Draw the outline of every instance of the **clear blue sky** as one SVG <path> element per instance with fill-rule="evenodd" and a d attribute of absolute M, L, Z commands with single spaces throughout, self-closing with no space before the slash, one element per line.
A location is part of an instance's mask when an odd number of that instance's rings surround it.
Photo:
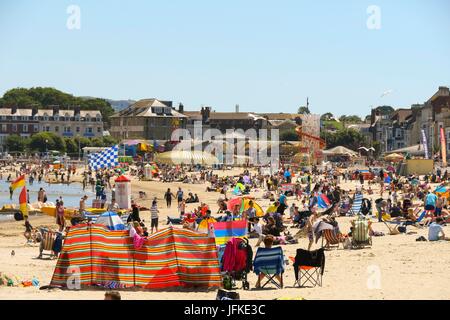
<path fill-rule="evenodd" d="M 243 111 L 276 112 L 293 112 L 310 97 L 310 109 L 315 113 L 353 114 L 364 115 L 369 114 L 371 105 L 387 104 L 396 107 L 408 107 L 413 103 L 426 101 L 441 85 L 450 86 L 450 0 L 364 0 L 272 1 L 256 0 L 200 1 L 170 0 L 166 1 L 58 0 L 0 0 L 0 94 L 15 87 L 51 86 L 76 95 L 123 99 L 157 98 L 183 102 L 188 110 L 198 109 L 203 103 L 221 111 L 232 111 L 237 103 Z M 66 29 L 67 6 L 77 4 L 81 10 L 81 30 Z M 381 12 L 381 30 L 369 30 L 366 25 L 368 5 L 379 5 Z M 394 90 L 390 95 L 380 98 L 385 90 Z"/>

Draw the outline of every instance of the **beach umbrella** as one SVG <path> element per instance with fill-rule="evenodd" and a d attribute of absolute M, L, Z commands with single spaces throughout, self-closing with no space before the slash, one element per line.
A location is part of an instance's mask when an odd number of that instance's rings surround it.
<path fill-rule="evenodd" d="M 205 218 L 200 222 L 198 227 L 198 231 L 204 233 L 208 233 L 209 229 L 209 225 L 213 223 L 216 223 L 217 221 L 216 219 L 212 217 L 207 217 L 209 218 Z"/>
<path fill-rule="evenodd" d="M 390 161 L 396 162 L 396 161 L 398 162 L 404 160 L 404 156 L 400 154 L 396 153 L 391 153 L 393 154 L 390 154 L 384 157 L 385 160 Z"/>
<path fill-rule="evenodd" d="M 253 203 L 253 207 L 255 208 L 257 218 L 258 217 L 264 216 L 264 212 L 260 205 L 251 197 L 235 197 L 237 198 L 230 199 L 227 204 L 227 209 L 232 212 L 236 205 L 240 206 L 239 207 L 239 214 L 242 214 L 246 210 L 250 208 L 250 201 L 254 202 Z"/>
<path fill-rule="evenodd" d="M 318 206 L 319 208 L 324 209 L 328 208 L 331 204 L 331 202 L 325 194 L 321 194 L 317 197 L 318 199 Z"/>
<path fill-rule="evenodd" d="M 124 230 L 125 226 L 117 213 L 108 211 L 100 215 L 96 221 L 96 224 L 100 224 L 104 225 L 110 230 Z"/>

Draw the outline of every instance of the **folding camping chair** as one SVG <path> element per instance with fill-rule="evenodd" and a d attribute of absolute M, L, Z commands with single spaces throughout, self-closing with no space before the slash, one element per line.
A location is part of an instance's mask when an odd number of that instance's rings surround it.
<path fill-rule="evenodd" d="M 368 220 L 364 218 L 361 218 L 356 220 L 354 224 L 354 228 L 352 232 L 352 248 L 363 248 L 366 246 L 372 246 L 372 239 L 370 235 L 369 234 L 369 220 Z"/>
<path fill-rule="evenodd" d="M 340 234 L 337 234 L 335 230 L 334 230 L 326 229 L 328 230 L 323 230 L 322 239 L 322 248 L 324 248 L 324 240 L 326 240 L 326 242 L 327 248 L 331 248 L 334 247 L 338 249 L 341 242 L 342 243 L 343 242 L 340 236 Z"/>
<path fill-rule="evenodd" d="M 361 193 L 355 193 L 353 200 L 352 206 L 350 210 L 350 214 L 352 215 L 356 215 L 360 213 L 362 204 L 363 196 L 363 194 Z"/>
<path fill-rule="evenodd" d="M 284 255 L 281 247 L 268 248 L 264 248 L 260 247 L 257 251 L 253 264 L 254 268 L 254 272 L 259 276 L 261 273 L 264 274 L 267 281 L 260 287 L 263 288 L 270 283 L 274 285 L 280 290 L 283 286 L 275 280 L 276 275 L 280 275 L 281 281 L 283 280 L 284 266 Z"/>
<path fill-rule="evenodd" d="M 294 269 L 295 281 L 294 286 L 303 287 L 309 282 L 313 287 L 318 286 L 322 287 L 322 277 L 324 272 L 325 262 L 325 258 L 324 249 L 323 248 L 313 251 L 309 251 L 302 249 L 298 249 L 293 263 Z"/>
<path fill-rule="evenodd" d="M 38 258 L 38 259 L 42 259 L 43 254 L 44 255 L 48 255 L 51 259 L 55 257 L 55 255 L 53 251 L 54 244 L 56 239 L 56 232 L 51 231 L 45 228 L 40 228 L 40 231 L 42 236 L 42 240 L 40 244 L 40 249 L 39 247 L 40 252 Z M 44 251 L 50 251 L 50 253 L 44 253 Z"/>

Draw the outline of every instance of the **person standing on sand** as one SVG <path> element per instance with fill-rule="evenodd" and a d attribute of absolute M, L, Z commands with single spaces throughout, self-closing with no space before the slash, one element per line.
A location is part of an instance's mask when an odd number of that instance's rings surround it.
<path fill-rule="evenodd" d="M 56 203 L 56 223 L 59 227 L 59 231 L 61 232 L 64 230 L 65 226 L 64 208 L 64 204 L 62 200 L 61 201 L 57 200 Z"/>
<path fill-rule="evenodd" d="M 177 198 L 178 204 L 183 200 L 183 196 L 184 194 L 181 188 L 182 187 L 179 187 L 177 193 Z"/>
<path fill-rule="evenodd" d="M 170 188 L 168 188 L 164 196 L 165 200 L 166 200 L 166 204 L 167 208 L 170 208 L 171 207 L 171 203 L 172 199 L 173 198 L 175 197 L 171 191 Z"/>
<path fill-rule="evenodd" d="M 83 216 L 86 209 L 86 200 L 88 199 L 87 195 L 84 195 L 81 199 L 79 205 L 79 213 Z"/>
<path fill-rule="evenodd" d="M 312 215 L 309 217 L 306 225 L 308 238 L 309 240 L 308 251 L 310 251 L 314 241 L 314 233 L 313 226 L 316 221 L 317 221 L 318 217 L 317 211 L 315 207 L 314 207 L 310 210 L 312 211 Z"/>
<path fill-rule="evenodd" d="M 152 205 L 150 210 L 151 212 L 151 234 L 153 234 L 153 233 L 154 227 L 157 233 L 158 231 L 158 215 L 159 211 L 157 207 L 157 201 L 155 200 L 153 200 Z"/>

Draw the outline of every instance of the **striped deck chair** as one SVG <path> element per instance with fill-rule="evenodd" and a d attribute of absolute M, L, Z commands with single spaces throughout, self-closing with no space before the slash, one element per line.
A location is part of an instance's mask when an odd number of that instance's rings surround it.
<path fill-rule="evenodd" d="M 45 228 L 40 228 L 40 231 L 42 236 L 42 240 L 40 244 L 40 249 L 39 247 L 40 252 L 38 258 L 38 259 L 42 259 L 43 255 L 48 255 L 51 259 L 55 257 L 56 257 L 53 251 L 53 247 L 55 242 L 56 236 L 56 232 L 51 231 Z M 44 253 L 44 251 L 50 251 L 50 253 Z"/>
<path fill-rule="evenodd" d="M 326 241 L 325 246 L 328 248 L 332 248 L 334 247 L 338 249 L 340 244 L 343 242 L 340 234 L 337 234 L 335 230 L 331 230 L 327 229 L 328 230 L 323 230 L 322 239 L 322 248 L 324 248 L 324 240 Z"/>
<path fill-rule="evenodd" d="M 370 235 L 369 234 L 369 220 L 367 220 L 363 218 L 364 219 L 357 219 L 355 222 L 355 226 L 353 231 L 352 232 L 352 248 L 363 248 L 366 246 L 371 246 L 372 244 L 372 240 Z"/>
<path fill-rule="evenodd" d="M 313 251 L 309 251 L 301 249 L 297 249 L 296 255 L 293 261 L 295 280 L 294 286 L 303 287 L 309 283 L 314 287 L 318 285 L 318 286 L 322 286 L 322 277 L 324 272 L 325 264 L 325 258 L 324 249 L 323 248 Z"/>
<path fill-rule="evenodd" d="M 259 276 L 262 272 L 268 280 L 260 287 L 263 288 L 270 283 L 274 285 L 280 290 L 283 286 L 275 280 L 275 276 L 280 275 L 281 279 L 283 279 L 284 267 L 284 255 L 281 247 L 265 248 L 260 247 L 257 251 L 255 257 L 253 264 L 254 268 L 254 272 Z"/>
<path fill-rule="evenodd" d="M 363 194 L 361 193 L 355 193 L 353 200 L 352 206 L 350 210 L 350 214 L 352 215 L 356 215 L 360 213 L 363 199 Z"/>

